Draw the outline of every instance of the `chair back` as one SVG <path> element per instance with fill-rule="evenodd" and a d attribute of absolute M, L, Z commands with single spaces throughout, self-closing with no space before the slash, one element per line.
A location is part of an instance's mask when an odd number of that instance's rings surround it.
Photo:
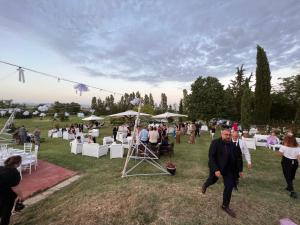
<path fill-rule="evenodd" d="M 7 144 L 1 144 L 0 146 L 0 150 L 7 150 Z"/>
<path fill-rule="evenodd" d="M 37 145 L 35 145 L 34 148 L 34 154 L 37 156 L 39 150 L 39 146 Z"/>
<path fill-rule="evenodd" d="M 27 152 L 31 152 L 32 150 L 32 143 L 24 143 L 24 151 Z"/>

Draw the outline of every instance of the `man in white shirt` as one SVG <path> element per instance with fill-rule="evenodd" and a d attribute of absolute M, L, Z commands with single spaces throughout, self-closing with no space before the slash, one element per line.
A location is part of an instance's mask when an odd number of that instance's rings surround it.
<path fill-rule="evenodd" d="M 235 145 L 240 147 L 241 151 L 244 156 L 246 161 L 247 161 L 247 165 L 248 169 L 251 169 L 252 167 L 251 160 L 251 156 L 247 146 L 245 142 L 241 139 L 239 139 L 239 135 L 237 131 L 233 131 L 232 134 L 232 141 Z"/>

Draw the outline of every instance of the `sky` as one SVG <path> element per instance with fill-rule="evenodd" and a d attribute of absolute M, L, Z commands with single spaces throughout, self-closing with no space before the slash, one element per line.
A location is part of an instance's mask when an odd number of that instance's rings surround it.
<path fill-rule="evenodd" d="M 98 0 L 0 0 L 0 60 L 12 63 L 75 81 L 120 93 L 138 91 L 143 95 L 152 93 L 156 102 L 159 103 L 161 92 L 167 93 L 169 104 L 179 103 L 184 88 L 189 89 L 191 84 L 200 76 L 216 76 L 226 87 L 234 76 L 237 67 L 243 64 L 247 75 L 256 70 L 256 45 L 260 45 L 265 49 L 270 63 L 272 82 L 276 87 L 279 78 L 300 74 L 300 0 L 262 0 L 258 1 L 240 0 L 164 0 L 157 1 L 145 0 L 108 0 L 104 1 Z M 16 68 L 0 64 L 0 99 L 14 99 L 15 102 L 50 103 L 57 100 L 61 102 L 77 102 L 83 104 L 90 104 L 92 96 L 103 98 L 110 93 L 92 89 L 80 95 L 76 93 L 72 84 L 25 71 L 25 83 L 19 82 Z M 115 98 L 119 99 L 121 95 L 115 94 Z"/>

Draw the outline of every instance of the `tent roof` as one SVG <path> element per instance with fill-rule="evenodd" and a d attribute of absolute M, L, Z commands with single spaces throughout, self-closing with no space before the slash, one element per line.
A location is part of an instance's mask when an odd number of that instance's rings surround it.
<path fill-rule="evenodd" d="M 91 116 L 81 119 L 85 121 L 99 120 L 103 120 L 105 118 L 101 117 L 98 117 L 94 115 L 91 115 Z"/>
<path fill-rule="evenodd" d="M 109 117 L 133 117 L 138 115 L 138 112 L 131 110 L 129 110 L 127 111 L 115 114 L 109 115 Z M 142 113 L 140 113 L 140 116 L 151 116 L 150 114 Z"/>
<path fill-rule="evenodd" d="M 189 117 L 186 115 L 173 113 L 169 112 L 165 112 L 165 113 L 153 116 L 152 118 L 159 119 L 166 119 L 172 117 Z"/>

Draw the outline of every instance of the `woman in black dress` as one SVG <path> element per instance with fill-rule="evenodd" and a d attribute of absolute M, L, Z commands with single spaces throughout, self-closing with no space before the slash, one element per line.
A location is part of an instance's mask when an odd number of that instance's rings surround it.
<path fill-rule="evenodd" d="M 0 166 L 0 220 L 1 220 L 0 224 L 3 225 L 8 225 L 10 220 L 11 214 L 12 208 L 13 210 L 14 203 L 17 197 L 21 201 L 23 201 L 23 197 L 22 193 L 19 188 L 18 185 L 20 182 L 21 178 L 19 173 L 17 169 L 21 164 L 22 159 L 21 156 L 13 156 L 9 158 L 4 162 L 4 166 Z"/>

